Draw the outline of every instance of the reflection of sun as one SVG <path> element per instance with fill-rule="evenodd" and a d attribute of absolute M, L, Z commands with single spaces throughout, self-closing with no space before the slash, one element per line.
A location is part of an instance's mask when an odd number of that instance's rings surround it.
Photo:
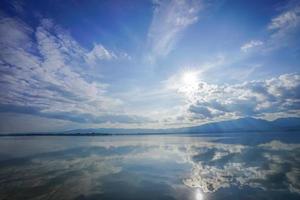
<path fill-rule="evenodd" d="M 197 189 L 195 195 L 195 200 L 203 200 L 203 195 L 201 191 L 199 190 L 201 189 Z"/>

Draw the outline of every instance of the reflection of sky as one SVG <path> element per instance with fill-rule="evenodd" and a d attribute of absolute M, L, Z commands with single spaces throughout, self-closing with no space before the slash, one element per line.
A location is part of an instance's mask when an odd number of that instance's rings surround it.
<path fill-rule="evenodd" d="M 123 136 L 119 137 L 76 137 L 71 144 L 68 137 L 39 138 L 1 138 L 0 143 L 2 147 L 1 153 L 6 156 L 0 164 L 0 199 L 36 199 L 40 198 L 89 199 L 117 199 L 127 194 L 126 199 L 141 199 L 143 195 L 151 195 L 143 199 L 203 199 L 207 198 L 218 199 L 225 195 L 241 194 L 246 198 L 253 190 L 258 198 L 265 198 L 286 197 L 290 199 L 299 198 L 300 190 L 300 145 L 296 140 L 293 144 L 277 140 L 271 140 L 253 145 L 241 144 L 231 144 L 221 143 L 213 137 L 171 136 Z M 155 198 L 149 198 L 155 193 Z M 39 148 L 41 153 L 36 153 Z M 12 158 L 15 153 L 16 159 Z"/>

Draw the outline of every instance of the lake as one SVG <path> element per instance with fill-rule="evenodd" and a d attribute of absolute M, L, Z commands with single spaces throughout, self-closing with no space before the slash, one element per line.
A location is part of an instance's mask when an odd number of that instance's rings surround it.
<path fill-rule="evenodd" d="M 92 136 L 44 136 L 22 137 L 0 137 L 0 200 L 29 199 L 69 199 L 80 200 L 89 199 L 126 200 L 155 199 L 164 200 L 183 199 L 187 200 L 230 199 L 300 199 L 300 133 L 293 132 L 289 133 L 238 133 L 226 134 L 158 135 Z"/>

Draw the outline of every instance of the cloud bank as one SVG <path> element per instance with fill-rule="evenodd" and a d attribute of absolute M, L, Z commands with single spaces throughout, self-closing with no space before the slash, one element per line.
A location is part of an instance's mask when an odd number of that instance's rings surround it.
<path fill-rule="evenodd" d="M 281 113 L 299 115 L 300 107 L 300 75 L 296 73 L 294 74 L 285 74 L 278 77 L 259 81 L 251 81 L 240 84 L 231 84 L 233 85 L 226 84 L 222 85 L 208 84 L 210 83 L 200 81 L 196 90 L 194 91 L 192 97 L 187 98 L 188 106 L 188 114 L 191 119 L 212 119 L 220 117 L 240 117 L 251 116 L 264 117 L 268 115 L 275 115 Z"/>
<path fill-rule="evenodd" d="M 102 44 L 96 44 L 92 50 L 88 50 L 84 48 L 75 41 L 69 33 L 53 23 L 51 19 L 42 19 L 36 28 L 32 28 L 22 21 L 14 18 L 2 17 L 0 21 L 0 43 L 1 49 L 0 58 L 1 72 L 0 79 L 1 79 L 0 102 L 1 112 L 11 112 L 31 114 L 49 118 L 62 119 L 82 123 L 102 123 L 106 122 L 131 123 L 137 123 L 145 121 L 146 117 L 130 116 L 123 113 L 118 113 L 118 107 L 123 103 L 120 99 L 108 97 L 107 90 L 108 85 L 98 80 L 94 81 L 94 74 L 89 73 L 89 69 L 104 60 L 117 59 L 117 54 L 107 49 Z"/>

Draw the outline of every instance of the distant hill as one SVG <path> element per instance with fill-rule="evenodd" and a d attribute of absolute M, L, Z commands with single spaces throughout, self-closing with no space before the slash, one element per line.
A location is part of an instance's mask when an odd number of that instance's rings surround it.
<path fill-rule="evenodd" d="M 281 118 L 277 119 L 271 122 L 273 126 L 276 126 L 282 129 L 297 130 L 299 130 L 300 126 L 300 118 Z"/>
<path fill-rule="evenodd" d="M 187 128 L 186 132 L 200 133 L 219 132 L 242 132 L 263 131 L 275 131 L 286 130 L 284 131 L 291 130 L 300 130 L 300 118 L 283 118 L 272 121 L 262 120 L 264 119 L 246 118 L 240 118 L 240 119 L 224 121 L 210 123 L 199 126 L 198 126 Z"/>
<path fill-rule="evenodd" d="M 96 135 L 100 136 L 104 136 L 116 134 L 163 134 L 186 133 L 192 134 L 211 133 L 215 133 L 238 132 L 257 132 L 280 131 L 300 131 L 300 118 L 293 117 L 295 118 L 280 118 L 273 121 L 269 121 L 261 119 L 251 118 L 243 118 L 231 120 L 209 123 L 197 126 L 187 127 L 182 128 L 160 129 L 133 129 L 111 128 L 82 129 L 69 130 L 64 132 L 38 133 L 4 134 L 0 134 L 0 136 L 32 136 L 36 135 L 43 136 L 61 136 L 65 135 L 74 136 L 85 136 L 83 135 L 92 136 Z"/>
<path fill-rule="evenodd" d="M 241 119 L 223 121 L 204 124 L 199 126 L 187 127 L 183 128 L 161 129 L 126 129 L 110 128 L 88 129 L 79 129 L 67 131 L 64 133 L 80 133 L 82 134 L 93 133 L 122 134 L 139 134 L 162 133 L 199 133 L 222 132 L 239 132 L 268 131 L 291 131 L 300 130 L 300 118 L 283 118 L 277 119 L 273 121 L 269 121 L 261 119 L 251 118 L 239 118 Z"/>

